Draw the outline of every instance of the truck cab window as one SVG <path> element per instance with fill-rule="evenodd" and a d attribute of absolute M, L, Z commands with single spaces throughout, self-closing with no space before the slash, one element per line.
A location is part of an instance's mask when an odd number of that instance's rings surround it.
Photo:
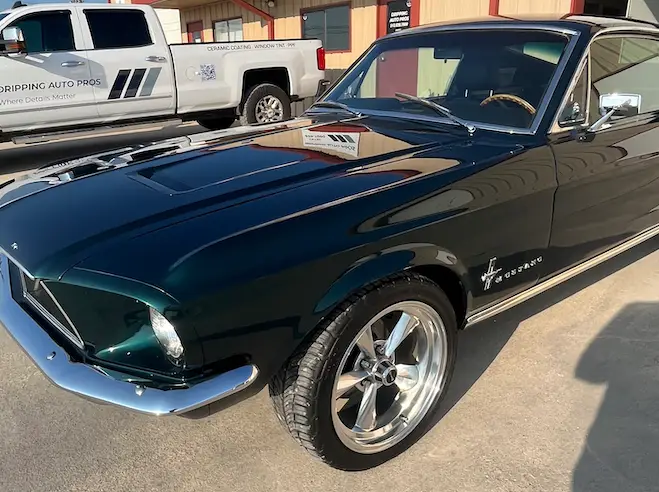
<path fill-rule="evenodd" d="M 18 27 L 22 32 L 26 47 L 27 53 L 41 53 L 63 51 L 75 51 L 75 47 L 74 36 L 69 12 L 47 12 L 27 15 L 13 22 L 10 27 Z"/>
<path fill-rule="evenodd" d="M 111 10 L 95 9 L 85 11 L 95 49 L 114 49 L 140 47 L 153 44 L 146 19 L 142 11 L 134 10 Z M 117 26 L 121 26 L 118 30 Z"/>

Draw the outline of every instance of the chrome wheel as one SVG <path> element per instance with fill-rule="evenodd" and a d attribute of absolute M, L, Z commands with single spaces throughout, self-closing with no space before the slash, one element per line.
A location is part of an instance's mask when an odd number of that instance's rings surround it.
<path fill-rule="evenodd" d="M 351 343 L 340 364 L 334 381 L 332 399 L 332 419 L 336 433 L 345 446 L 358 453 L 369 454 L 381 452 L 397 444 L 410 434 L 424 418 L 444 386 L 447 369 L 448 343 L 446 329 L 441 317 L 433 307 L 419 301 L 404 301 L 391 306 L 378 314 L 361 330 Z"/>
<path fill-rule="evenodd" d="M 268 123 L 282 121 L 284 112 L 282 102 L 277 98 L 271 95 L 267 95 L 258 101 L 255 112 L 255 116 L 258 123 Z"/>

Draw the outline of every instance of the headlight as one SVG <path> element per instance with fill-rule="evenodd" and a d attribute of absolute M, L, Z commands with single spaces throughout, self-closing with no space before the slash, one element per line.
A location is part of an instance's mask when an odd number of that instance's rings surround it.
<path fill-rule="evenodd" d="M 175 359 L 179 359 L 183 355 L 184 349 L 179 337 L 171 323 L 158 311 L 151 307 L 149 310 L 150 314 L 152 328 L 158 340 L 165 350 L 167 354 Z"/>

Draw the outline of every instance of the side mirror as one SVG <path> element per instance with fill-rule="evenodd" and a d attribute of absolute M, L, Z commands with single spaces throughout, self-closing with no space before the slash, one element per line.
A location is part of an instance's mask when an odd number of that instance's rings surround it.
<path fill-rule="evenodd" d="M 639 114 L 641 102 L 641 95 L 637 94 L 604 94 L 599 97 L 599 105 L 600 115 L 604 116 L 612 110 L 615 112 L 611 116 L 633 116 Z"/>
<path fill-rule="evenodd" d="M 0 55 L 15 54 L 24 52 L 26 48 L 22 31 L 19 27 L 7 27 L 2 32 L 2 39 L 0 39 Z"/>
<path fill-rule="evenodd" d="M 601 117 L 583 132 L 575 132 L 575 135 L 579 141 L 591 141 L 595 133 L 606 126 L 609 119 L 615 115 L 624 116 L 632 116 L 639 113 L 641 99 L 641 95 L 627 94 L 608 94 L 600 96 L 600 107 Z"/>

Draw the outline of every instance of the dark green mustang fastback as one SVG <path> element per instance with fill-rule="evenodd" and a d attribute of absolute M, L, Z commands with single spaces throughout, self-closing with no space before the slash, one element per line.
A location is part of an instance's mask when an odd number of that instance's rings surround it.
<path fill-rule="evenodd" d="M 659 31 L 655 26 L 627 20 L 572 16 L 560 19 L 529 20 L 495 19 L 409 29 L 378 40 L 301 118 L 268 126 L 233 129 L 132 147 L 52 165 L 0 186 L 0 321 L 39 368 L 56 385 L 86 398 L 154 415 L 205 416 L 269 387 L 276 412 L 286 428 L 302 446 L 334 467 L 355 470 L 379 465 L 413 444 L 428 429 L 452 378 L 460 329 L 493 316 L 659 233 Z"/>

